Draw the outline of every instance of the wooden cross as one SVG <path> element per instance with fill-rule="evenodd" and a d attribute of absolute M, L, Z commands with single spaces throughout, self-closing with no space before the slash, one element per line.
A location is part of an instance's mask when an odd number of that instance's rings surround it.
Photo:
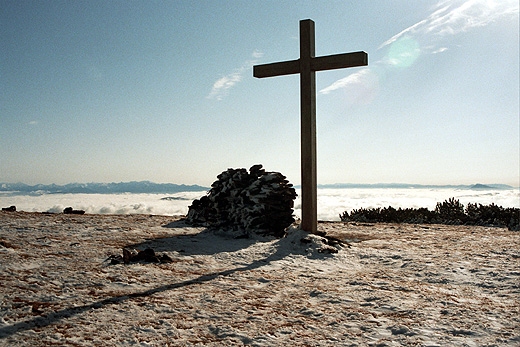
<path fill-rule="evenodd" d="M 317 233 L 317 191 L 316 158 L 316 92 L 315 71 L 355 67 L 368 65 L 368 55 L 364 52 L 357 52 L 318 57 L 315 57 L 315 30 L 314 21 L 308 19 L 300 21 L 300 59 L 253 66 L 253 76 L 259 78 L 269 77 L 300 73 L 301 119 L 301 152 L 302 220 L 300 228 L 311 233 Z"/>

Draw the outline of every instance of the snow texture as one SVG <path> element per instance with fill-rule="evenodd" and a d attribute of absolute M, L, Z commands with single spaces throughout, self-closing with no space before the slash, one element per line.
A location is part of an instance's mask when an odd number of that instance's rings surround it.
<path fill-rule="evenodd" d="M 338 253 L 323 253 L 323 240 L 292 227 L 285 238 L 236 238 L 225 230 L 215 233 L 202 228 L 190 227 L 172 217 L 141 215 L 71 215 L 0 211 L 0 346 L 360 346 L 519 346 L 520 339 L 519 233 L 497 228 L 458 226 L 427 225 L 320 223 L 319 230 L 348 241 L 350 246 L 337 247 Z M 112 265 L 107 259 L 122 252 L 123 247 L 140 250 L 151 248 L 172 258 L 172 263 L 139 263 Z"/>

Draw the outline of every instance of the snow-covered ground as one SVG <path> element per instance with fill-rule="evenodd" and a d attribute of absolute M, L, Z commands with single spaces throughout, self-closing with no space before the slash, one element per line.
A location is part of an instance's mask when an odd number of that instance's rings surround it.
<path fill-rule="evenodd" d="M 320 223 L 319 230 L 350 241 L 350 247 L 342 246 L 336 254 L 320 253 L 320 239 L 307 243 L 300 242 L 305 234 L 293 228 L 285 239 L 234 239 L 225 231 L 218 233 L 187 226 L 171 217 L 143 215 L 71 215 L 16 212 L 0 212 L 0 346 L 368 346 L 518 346 L 520 342 L 520 233 L 494 228 L 468 226 Z M 107 258 L 122 253 L 122 247 L 140 249 L 151 248 L 172 258 L 172 264 L 139 263 L 111 265 Z"/>

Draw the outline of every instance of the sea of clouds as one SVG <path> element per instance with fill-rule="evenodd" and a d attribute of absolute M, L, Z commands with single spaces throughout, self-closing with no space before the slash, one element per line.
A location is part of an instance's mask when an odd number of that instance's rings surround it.
<path fill-rule="evenodd" d="M 492 203 L 504 207 L 520 207 L 520 192 L 518 188 L 507 190 L 479 190 L 442 188 L 415 189 L 381 188 L 353 188 L 333 189 L 318 189 L 318 219 L 331 221 L 338 220 L 341 213 L 361 208 L 391 207 L 414 208 L 425 207 L 433 210 L 437 203 L 454 197 L 466 206 L 469 202 L 487 205 Z M 90 214 L 143 214 L 166 215 L 185 215 L 193 200 L 205 195 L 206 191 L 198 192 L 184 192 L 173 194 L 60 194 L 20 195 L 4 193 L 0 193 L 0 207 L 7 207 L 13 205 L 20 211 L 35 212 L 50 212 L 59 213 L 69 206 L 86 212 Z M 300 192 L 297 188 L 298 197 L 295 202 L 295 215 L 301 217 Z"/>

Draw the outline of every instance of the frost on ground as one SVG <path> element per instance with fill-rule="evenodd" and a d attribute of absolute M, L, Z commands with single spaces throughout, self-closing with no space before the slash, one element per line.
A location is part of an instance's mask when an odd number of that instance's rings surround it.
<path fill-rule="evenodd" d="M 341 247 L 336 254 L 324 253 L 319 240 L 313 236 L 304 243 L 300 241 L 306 234 L 293 229 L 285 239 L 236 239 L 228 232 L 213 233 L 201 228 L 189 227 L 172 217 L 136 215 L 74 215 L 1 212 L 0 220 L 0 346 L 267 346 L 518 346 L 520 342 L 520 233 L 497 228 L 432 225 L 367 224 L 361 225 L 332 222 L 320 223 L 319 229 L 350 242 L 350 247 Z M 139 249 L 151 248 L 172 258 L 172 263 L 139 263 L 111 265 L 107 258 L 121 253 L 123 247 Z"/>

